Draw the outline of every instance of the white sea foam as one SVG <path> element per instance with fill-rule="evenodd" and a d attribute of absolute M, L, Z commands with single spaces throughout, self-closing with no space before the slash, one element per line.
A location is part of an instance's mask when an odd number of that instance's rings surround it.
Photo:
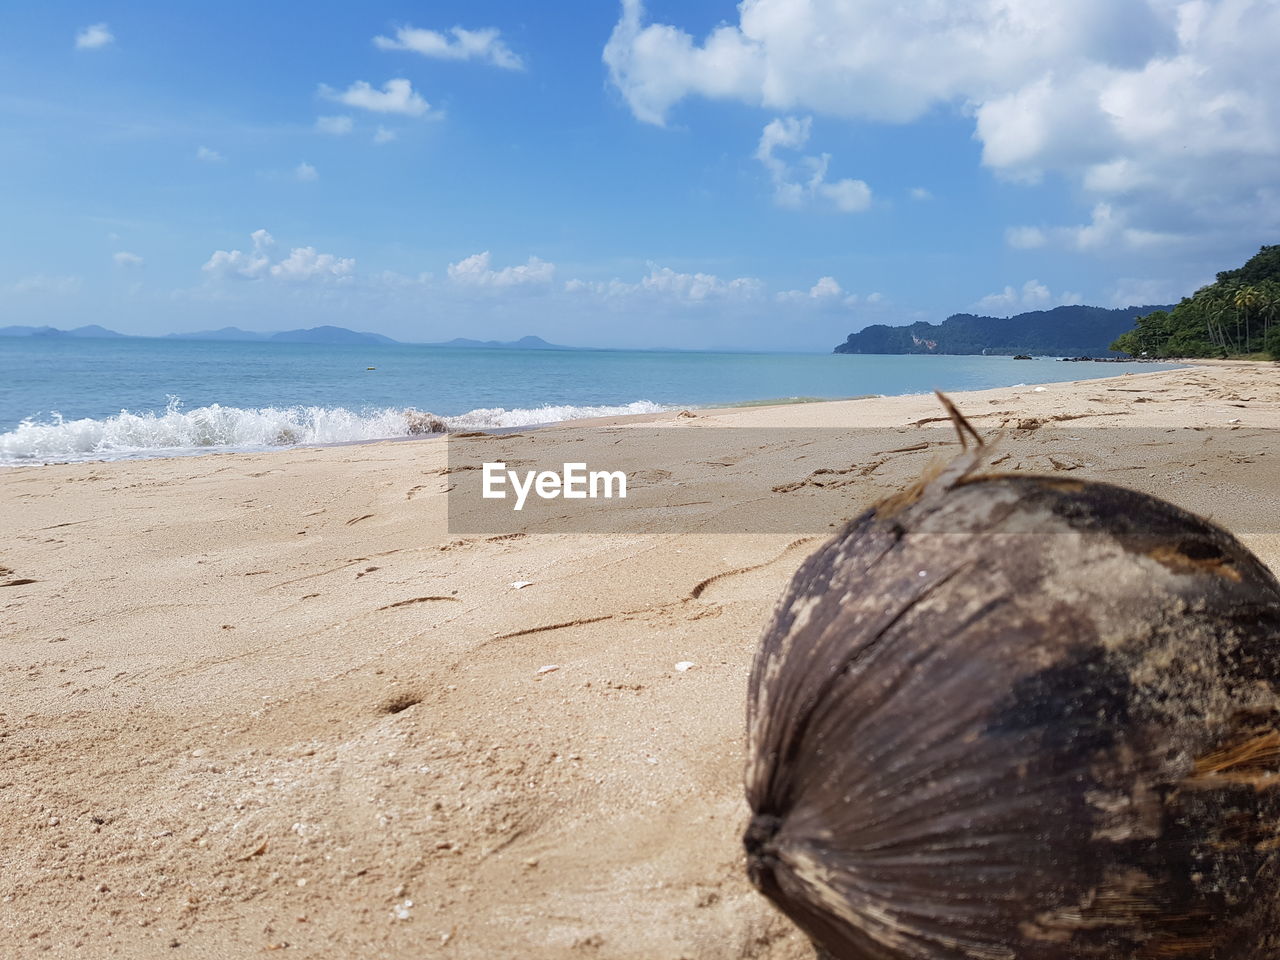
<path fill-rule="evenodd" d="M 519 427 L 578 419 L 652 413 L 660 412 L 669 408 L 647 401 L 637 401 L 625 405 L 605 406 L 546 405 L 534 408 L 480 408 L 458 416 L 443 418 L 452 430 L 469 430 L 489 428 Z"/>
<path fill-rule="evenodd" d="M 67 420 L 56 414 L 42 421 L 27 419 L 16 428 L 0 435 L 0 465 L 25 465 L 58 462 L 127 459 L 184 455 L 222 451 L 252 451 L 296 445 L 330 444 L 409 437 L 413 411 L 400 408 L 377 408 L 355 411 L 341 407 L 296 406 L 246 409 L 215 404 L 186 410 L 174 399 L 163 412 L 125 412 L 102 419 Z M 667 408 L 644 400 L 618 406 L 544 406 L 533 408 L 485 408 L 442 419 L 451 431 L 525 426 L 583 418 L 659 412 Z"/>

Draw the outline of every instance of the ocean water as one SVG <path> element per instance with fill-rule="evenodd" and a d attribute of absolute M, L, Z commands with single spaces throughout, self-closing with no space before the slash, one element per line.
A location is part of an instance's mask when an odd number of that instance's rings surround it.
<path fill-rule="evenodd" d="M 1051 360 L 1016 361 L 1003 357 L 871 356 L 645 351 L 538 351 L 397 346 L 362 347 L 272 343 L 202 342 L 155 339 L 103 340 L 0 338 L 0 465 L 150 457 L 392 438 L 410 434 L 408 410 L 440 415 L 451 429 L 517 427 L 585 417 L 652 412 L 673 408 L 968 389 L 1117 375 L 1126 371 L 1159 369 L 1151 364 L 1066 364 Z"/>

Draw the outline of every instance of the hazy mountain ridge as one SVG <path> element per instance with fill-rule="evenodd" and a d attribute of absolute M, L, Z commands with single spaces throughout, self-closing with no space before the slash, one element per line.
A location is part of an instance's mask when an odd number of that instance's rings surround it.
<path fill-rule="evenodd" d="M 29 326 L 21 325 L 0 327 L 0 336 L 6 337 L 84 338 L 93 339 L 121 338 L 127 336 L 94 324 L 67 330 L 63 330 L 49 326 Z"/>
<path fill-rule="evenodd" d="M 221 342 L 266 342 L 311 343 L 342 345 L 402 345 L 406 343 L 377 333 L 355 331 L 331 325 L 270 333 L 250 331 L 231 326 L 215 330 L 166 334 L 160 339 Z M 18 326 L 0 327 L 0 337 L 101 338 L 135 338 L 97 325 L 92 325 L 64 331 L 50 326 Z M 427 346 L 461 348 L 550 350 L 569 350 L 577 348 L 551 343 L 535 335 L 527 335 L 517 340 L 506 341 L 457 338 L 448 341 L 419 344 Z"/>
<path fill-rule="evenodd" d="M 484 341 L 467 338 L 455 338 L 449 341 L 428 343 L 429 346 L 446 347 L 498 349 L 562 350 L 573 349 L 577 348 L 550 343 L 537 336 L 527 335 L 517 340 L 511 341 L 503 341 L 491 340 Z"/>

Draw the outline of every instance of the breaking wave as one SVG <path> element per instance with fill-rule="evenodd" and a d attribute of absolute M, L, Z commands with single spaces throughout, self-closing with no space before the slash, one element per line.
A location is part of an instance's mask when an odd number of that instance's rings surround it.
<path fill-rule="evenodd" d="M 432 432 L 437 420 L 451 431 L 521 427 L 577 419 L 661 412 L 669 408 L 647 401 L 611 406 L 546 405 L 532 408 L 481 408 L 456 416 L 433 417 L 410 408 L 368 408 L 357 411 L 341 407 L 300 406 L 252 408 L 225 407 L 217 404 L 186 410 L 173 398 L 163 412 L 134 413 L 126 410 L 108 418 L 69 420 L 56 413 L 45 420 L 26 419 L 14 429 L 0 435 L 0 464 L 9 466 L 76 461 L 131 459 L 219 452 L 243 452 L 299 445 L 333 444 L 390 439 Z"/>

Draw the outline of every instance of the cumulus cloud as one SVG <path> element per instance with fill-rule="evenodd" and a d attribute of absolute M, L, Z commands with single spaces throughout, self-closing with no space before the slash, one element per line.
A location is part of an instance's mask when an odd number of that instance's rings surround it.
<path fill-rule="evenodd" d="M 229 250 L 216 250 L 207 261 L 201 269 L 216 279 L 258 279 L 265 276 L 270 266 L 270 259 L 262 254 L 247 254 L 237 249 Z"/>
<path fill-rule="evenodd" d="M 758 279 L 741 277 L 726 281 L 715 275 L 703 273 L 683 273 L 664 267 L 651 266 L 650 273 L 639 282 L 644 290 L 688 301 L 698 301 L 720 297 L 754 297 L 762 291 L 763 285 Z"/>
<path fill-rule="evenodd" d="M 123 267 L 141 267 L 145 263 L 144 258 L 134 253 L 126 251 L 120 251 L 113 254 L 113 260 L 116 265 Z"/>
<path fill-rule="evenodd" d="M 316 279 L 341 279 L 351 276 L 356 262 L 353 258 L 341 258 L 325 253 L 318 253 L 313 246 L 292 249 L 288 257 L 270 267 L 270 273 L 272 277 L 284 280 L 300 281 Z"/>
<path fill-rule="evenodd" d="M 488 250 L 465 258 L 457 263 L 449 264 L 447 271 L 449 278 L 459 284 L 484 287 L 507 287 L 548 284 L 554 279 L 555 265 L 531 255 L 525 264 L 510 266 L 495 270 L 491 265 L 491 256 Z"/>
<path fill-rule="evenodd" d="M 1122 249 L 1135 250 L 1172 247 L 1187 241 L 1186 237 L 1176 233 L 1142 229 L 1130 225 L 1130 213 L 1101 201 L 1093 208 L 1090 221 L 1084 224 L 1047 228 L 1024 226 L 1009 228 L 1006 232 L 1006 244 L 1016 249 L 1031 249 L 1053 245 L 1060 248 L 1079 251 Z"/>
<path fill-rule="evenodd" d="M 316 168 L 308 162 L 304 161 L 299 163 L 293 172 L 296 179 L 301 182 L 313 182 L 319 179 L 319 174 Z"/>
<path fill-rule="evenodd" d="M 316 118 L 315 128 L 317 132 L 338 136 L 346 135 L 351 133 L 354 125 L 351 117 L 343 115 L 335 116 L 320 116 Z"/>
<path fill-rule="evenodd" d="M 984 313 L 1000 316 L 1006 316 L 1025 311 L 1043 309 L 1058 305 L 1082 303 L 1082 298 L 1078 293 L 1065 292 L 1055 297 L 1047 286 L 1034 279 L 1025 282 L 1020 289 L 1007 284 L 1001 292 L 990 294 L 982 298 L 973 307 Z"/>
<path fill-rule="evenodd" d="M 373 143 L 380 145 L 392 142 L 398 139 L 398 135 L 395 131 L 379 125 L 376 130 L 373 137 Z"/>
<path fill-rule="evenodd" d="M 670 107 L 689 95 L 738 100 L 773 109 L 802 108 L 835 115 L 891 122 L 913 121 L 938 104 L 969 99 L 979 102 L 1022 88 L 1060 64 L 1079 71 L 1095 63 L 1131 68 L 1172 49 L 1176 42 L 1166 3 L 1156 7 L 1145 0 L 1082 0 L 1069 6 L 1036 0 L 963 0 L 921 7 L 883 0 L 849 3 L 845 0 L 753 0 L 739 5 L 739 23 L 718 25 L 701 43 L 675 25 L 645 24 L 642 0 L 622 0 L 622 14 L 603 53 L 612 79 L 640 119 L 661 123 Z"/>
<path fill-rule="evenodd" d="M 592 294 L 610 300 L 638 297 L 644 297 L 694 303 L 726 299 L 745 300 L 756 299 L 763 293 L 764 285 L 759 279 L 747 277 L 725 280 L 713 274 L 680 272 L 650 263 L 648 274 L 635 283 L 614 279 L 607 281 L 587 281 L 573 279 L 565 283 L 566 292 L 577 294 Z"/>
<path fill-rule="evenodd" d="M 825 299 L 839 296 L 844 292 L 839 284 L 833 277 L 825 276 L 818 280 L 816 284 L 809 290 L 809 297 L 816 299 Z"/>
<path fill-rule="evenodd" d="M 269 249 L 274 246 L 274 238 L 264 228 L 251 233 L 252 252 L 243 252 L 237 249 L 215 251 L 201 269 L 212 278 L 219 280 L 262 280 L 268 278 L 283 281 L 345 281 L 353 275 L 356 262 L 353 258 L 341 258 L 331 254 L 320 253 L 312 246 L 293 248 L 287 257 L 273 263 Z"/>
<path fill-rule="evenodd" d="M 933 195 L 929 190 L 923 187 L 915 187 L 910 189 L 909 194 L 910 198 L 917 201 L 924 201 L 932 199 Z"/>
<path fill-rule="evenodd" d="M 801 209 L 808 206 L 829 206 L 841 212 L 859 212 L 867 209 L 871 202 L 871 190 L 864 181 L 847 178 L 832 182 L 826 180 L 831 155 L 803 156 L 794 165 L 776 154 L 779 149 L 799 151 L 807 144 L 811 133 L 812 117 L 786 117 L 773 119 L 764 127 L 755 156 L 769 173 L 773 183 L 775 202 L 780 206 L 792 209 Z"/>
<path fill-rule="evenodd" d="M 225 158 L 218 151 L 202 145 L 197 148 L 196 154 L 196 158 L 203 162 L 216 164 L 224 162 Z"/>
<path fill-rule="evenodd" d="M 356 81 L 343 92 L 321 84 L 318 91 L 320 96 L 345 105 L 378 113 L 388 113 L 419 117 L 427 115 L 431 112 L 430 104 L 415 91 L 408 79 L 397 78 L 386 81 L 380 91 L 365 81 Z"/>
<path fill-rule="evenodd" d="M 468 30 L 461 27 L 452 28 L 448 35 L 436 31 L 405 26 L 397 30 L 394 38 L 378 36 L 373 39 L 373 44 L 382 50 L 409 51 L 433 58 L 449 60 L 477 60 L 508 70 L 521 70 L 524 65 L 520 57 L 512 51 L 500 37 L 500 31 L 495 28 Z"/>
<path fill-rule="evenodd" d="M 115 38 L 109 29 L 106 23 L 97 23 L 84 28 L 77 33 L 75 39 L 75 48 L 80 49 L 99 49 L 114 43 Z"/>
<path fill-rule="evenodd" d="M 888 123 L 909 123 L 938 108 L 959 110 L 972 118 L 984 165 L 1002 177 L 1031 182 L 1050 172 L 1064 176 L 1094 203 L 1107 202 L 1131 229 L 1156 233 L 1221 231 L 1247 226 L 1254 233 L 1280 227 L 1280 194 L 1273 176 L 1280 158 L 1280 57 L 1274 56 L 1274 38 L 1280 35 L 1280 5 L 1271 0 L 1081 0 L 1068 4 L 1031 0 L 958 0 L 921 6 L 888 0 L 749 0 L 739 4 L 737 22 L 721 24 L 700 40 L 674 25 L 646 22 L 643 0 L 623 0 L 622 13 L 602 54 L 612 80 L 638 120 L 662 125 L 673 107 L 688 96 L 730 100 L 778 111 L 800 111 Z M 1111 232 L 1109 243 L 1127 243 L 1124 232 Z"/>
<path fill-rule="evenodd" d="M 821 303 L 844 302 L 852 303 L 857 301 L 856 296 L 847 295 L 839 283 L 832 276 L 823 276 L 814 285 L 807 290 L 792 290 L 782 291 L 776 294 L 776 299 L 783 302 L 807 302 Z"/>

